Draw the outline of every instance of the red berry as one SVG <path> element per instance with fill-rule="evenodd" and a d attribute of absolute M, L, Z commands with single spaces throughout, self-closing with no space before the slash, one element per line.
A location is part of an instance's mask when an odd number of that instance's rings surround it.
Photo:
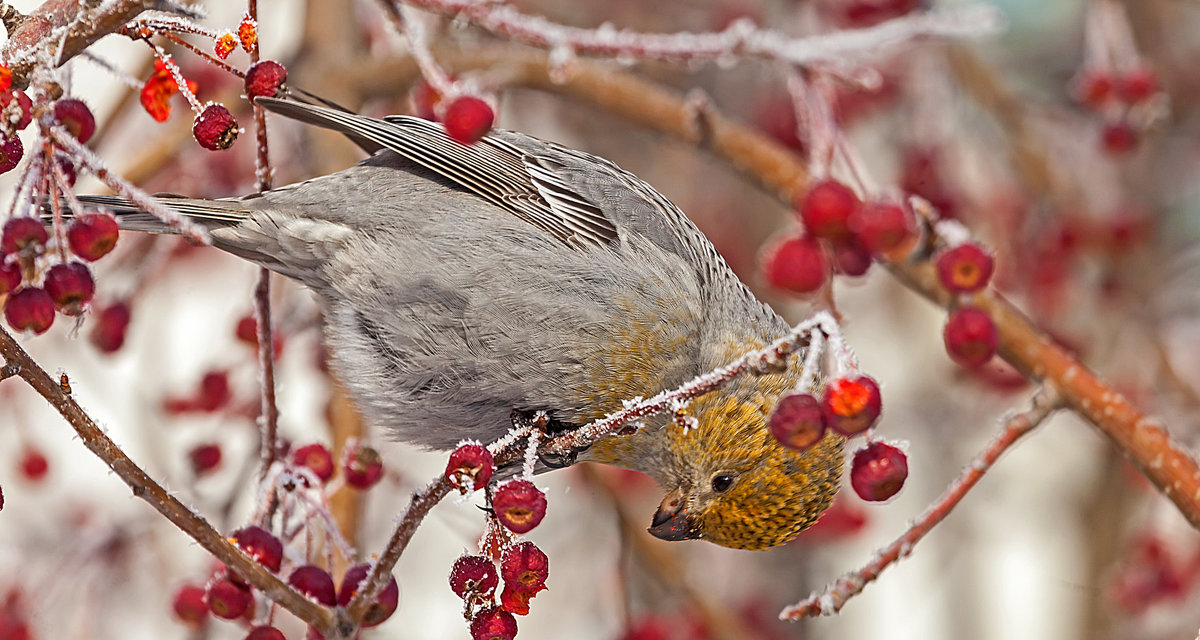
<path fill-rule="evenodd" d="M 332 578 L 325 570 L 313 565 L 304 565 L 295 569 L 288 578 L 288 584 L 295 588 L 298 592 L 323 605 L 332 606 L 336 604 L 336 592 Z"/>
<path fill-rule="evenodd" d="M 70 98 L 57 100 L 54 106 L 54 118 L 67 129 L 67 131 L 81 143 L 85 143 L 91 138 L 95 131 L 96 125 L 94 117 L 89 108 L 81 100 Z"/>
<path fill-rule="evenodd" d="M 1128 104 L 1138 104 L 1151 98 L 1159 90 L 1159 79 L 1154 70 L 1147 66 L 1138 66 L 1117 76 L 1115 80 L 1116 93 Z"/>
<path fill-rule="evenodd" d="M 230 387 L 228 370 L 216 370 L 207 372 L 202 378 L 198 395 L 196 399 L 195 409 L 204 412 L 213 412 L 226 406 L 232 398 L 232 392 Z"/>
<path fill-rule="evenodd" d="M 238 37 L 243 50 L 250 53 L 257 43 L 257 36 L 256 23 L 248 14 L 243 17 L 238 29 Z"/>
<path fill-rule="evenodd" d="M 236 37 L 230 32 L 227 31 L 216 40 L 214 47 L 214 52 L 217 57 L 223 60 L 227 58 L 230 53 L 236 48 L 238 41 Z"/>
<path fill-rule="evenodd" d="M 19 266 L 14 262 L 0 262 L 0 295 L 4 295 L 16 290 L 20 285 L 22 281 L 22 274 Z M 1 261 L 3 256 L 0 256 Z"/>
<path fill-rule="evenodd" d="M 817 240 L 807 237 L 793 237 L 780 242 L 767 252 L 764 267 L 767 279 L 772 286 L 797 293 L 810 293 L 818 290 L 826 283 L 830 270 L 829 259 L 824 249 Z"/>
<path fill-rule="evenodd" d="M 211 582 L 208 586 L 205 596 L 205 600 L 210 611 L 218 617 L 231 620 L 239 618 L 249 609 L 253 597 L 248 589 L 227 579 L 219 579 Z"/>
<path fill-rule="evenodd" d="M 946 349 L 953 360 L 962 366 L 970 368 L 978 367 L 989 361 L 996 352 L 998 343 L 997 329 L 991 318 L 981 310 L 968 307 L 963 307 L 952 312 L 944 329 L 943 337 Z"/>
<path fill-rule="evenodd" d="M 76 316 L 83 312 L 83 307 L 91 301 L 95 292 L 95 285 L 89 269 L 81 262 L 72 262 L 65 264 L 57 264 L 50 268 L 46 274 L 43 285 L 46 292 L 50 296 L 58 310 L 67 315 Z"/>
<path fill-rule="evenodd" d="M 771 433 L 779 443 L 788 448 L 796 450 L 805 450 L 816 444 L 824 437 L 826 429 L 825 415 L 818 400 L 810 394 L 791 394 L 781 397 L 769 420 Z"/>
<path fill-rule="evenodd" d="M 895 447 L 875 440 L 856 452 L 853 458 L 850 473 L 852 486 L 857 495 L 864 500 L 876 502 L 887 500 L 900 491 L 908 475 L 907 458 L 903 451 Z"/>
<path fill-rule="evenodd" d="M 309 468 L 323 484 L 333 477 L 335 470 L 334 463 L 331 452 L 321 443 L 312 443 L 296 449 L 292 454 L 292 465 Z"/>
<path fill-rule="evenodd" d="M 505 582 L 505 591 L 513 590 L 525 593 L 524 607 L 526 613 L 528 609 L 528 599 L 540 591 L 546 589 L 545 582 L 548 576 L 548 558 L 533 542 L 525 541 L 511 547 L 506 550 L 501 561 L 500 572 Z"/>
<path fill-rule="evenodd" d="M 90 342 L 103 353 L 114 353 L 122 347 L 126 338 L 127 329 L 131 318 L 131 311 L 127 302 L 119 301 L 100 309 L 93 314 L 93 325 L 89 337 Z"/>
<path fill-rule="evenodd" d="M 1121 155 L 1132 151 L 1139 143 L 1139 134 L 1128 121 L 1121 120 L 1105 123 L 1101 133 L 1101 142 L 1105 151 L 1112 155 Z"/>
<path fill-rule="evenodd" d="M 12 70 L 6 65 L 0 64 L 0 90 L 6 90 L 11 87 L 12 77 Z"/>
<path fill-rule="evenodd" d="M 215 444 L 203 444 L 195 447 L 190 450 L 188 455 L 193 473 L 198 476 L 204 475 L 214 470 L 220 464 L 222 457 L 222 451 L 219 445 Z"/>
<path fill-rule="evenodd" d="M 499 578 L 496 568 L 491 559 L 483 556 L 473 556 L 465 555 L 458 558 L 453 565 L 449 578 L 450 585 L 455 594 L 464 599 L 490 599 L 491 595 L 498 584 Z"/>
<path fill-rule="evenodd" d="M 856 241 L 852 239 L 846 242 L 836 244 L 833 249 L 835 266 L 838 272 L 851 277 L 863 276 L 868 270 L 871 264 L 871 256 L 868 250 Z"/>
<path fill-rule="evenodd" d="M 492 506 L 497 519 L 509 530 L 518 534 L 526 533 L 534 528 L 541 522 L 545 515 L 547 504 L 545 496 L 532 482 L 524 479 L 513 479 L 499 486 L 493 495 Z"/>
<path fill-rule="evenodd" d="M 898 204 L 882 202 L 871 202 L 863 204 L 850 218 L 848 224 L 853 235 L 868 251 L 878 254 L 895 248 L 912 236 L 913 232 L 911 217 L 906 209 Z"/>
<path fill-rule="evenodd" d="M 253 313 L 241 317 L 238 321 L 235 332 L 236 338 L 240 341 L 255 346 L 258 344 L 257 326 L 257 320 Z"/>
<path fill-rule="evenodd" d="M 68 158 L 63 156 L 59 156 L 56 158 L 58 166 L 62 173 L 62 176 L 68 185 L 73 187 L 75 185 L 77 177 L 77 170 L 75 164 Z"/>
<path fill-rule="evenodd" d="M 43 333 L 50 328 L 55 318 L 54 302 L 44 289 L 25 287 L 10 295 L 4 309 L 6 320 L 12 328 L 18 331 L 31 331 L 37 334 Z"/>
<path fill-rule="evenodd" d="M 515 617 L 507 611 L 495 607 L 482 610 L 471 622 L 470 631 L 472 640 L 513 640 L 517 632 L 517 626 Z"/>
<path fill-rule="evenodd" d="M 176 617 L 188 626 L 197 627 L 201 625 L 206 621 L 209 614 L 209 610 L 205 600 L 205 589 L 201 586 L 190 584 L 184 584 L 176 592 L 173 600 L 172 607 Z"/>
<path fill-rule="evenodd" d="M 42 253 L 49 237 L 45 226 L 41 221 L 31 217 L 11 217 L 4 225 L 0 240 L 0 252 L 7 254 L 18 253 L 29 256 L 36 256 Z"/>
<path fill-rule="evenodd" d="M 453 139 L 463 144 L 471 144 L 479 140 L 491 130 L 494 119 L 494 114 L 490 106 L 482 99 L 472 96 L 460 96 L 448 105 L 443 115 L 443 121 L 447 135 Z"/>
<path fill-rule="evenodd" d="M 87 213 L 73 220 L 68 227 L 67 232 L 68 243 L 73 254 L 84 260 L 94 261 L 110 252 L 116 245 L 119 234 L 118 223 L 112 215 L 105 213 Z"/>
<path fill-rule="evenodd" d="M 383 472 L 382 460 L 379 454 L 374 448 L 358 443 L 354 443 L 346 449 L 342 467 L 342 471 L 347 484 L 358 489 L 366 490 L 373 486 L 382 478 Z"/>
<path fill-rule="evenodd" d="M 41 451 L 33 447 L 25 447 L 21 454 L 19 461 L 20 472 L 25 479 L 32 482 L 39 482 L 44 479 L 48 472 L 48 461 Z"/>
<path fill-rule="evenodd" d="M 272 572 L 278 572 L 281 566 L 283 555 L 283 546 L 279 539 L 263 528 L 252 525 L 237 530 L 230 537 L 231 541 L 259 563 Z"/>
<path fill-rule="evenodd" d="M 211 150 L 225 150 L 232 146 L 240 132 L 237 122 L 227 108 L 217 103 L 209 103 L 195 119 L 193 125 L 193 136 L 202 147 Z"/>
<path fill-rule="evenodd" d="M 362 626 L 367 627 L 377 626 L 388 619 L 395 611 L 398 605 L 398 585 L 393 575 L 389 577 L 389 582 L 368 608 L 363 618 Z M 355 565 L 347 570 L 343 578 L 341 586 L 338 592 L 338 605 L 343 607 L 347 606 L 355 595 L 359 586 L 368 576 L 371 566 L 365 563 Z"/>
<path fill-rule="evenodd" d="M 839 433 L 848 436 L 853 436 L 867 431 L 877 420 L 881 412 L 881 397 L 878 385 L 871 377 L 860 375 L 831 380 L 825 387 L 822 405 L 828 426 Z"/>
<path fill-rule="evenodd" d="M 500 595 L 500 605 L 502 609 L 515 615 L 528 615 L 530 608 L 530 600 L 536 595 L 536 591 L 517 588 L 510 584 L 506 584 Z"/>
<path fill-rule="evenodd" d="M 802 222 L 809 235 L 837 242 L 844 241 L 850 237 L 849 219 L 861 205 L 857 195 L 847 186 L 831 179 L 826 179 L 815 184 L 805 193 L 797 208 Z"/>
<path fill-rule="evenodd" d="M 24 91 L 19 89 L 8 89 L 0 92 L 0 109 L 11 128 L 7 131 L 17 131 L 25 129 L 32 120 L 32 101 Z"/>
<path fill-rule="evenodd" d="M 0 173 L 8 172 L 17 166 L 23 156 L 23 144 L 18 136 L 14 134 L 5 138 L 0 138 Z"/>
<path fill-rule="evenodd" d="M 1093 69 L 1085 72 L 1075 80 L 1073 91 L 1075 97 L 1079 102 L 1092 109 L 1099 109 L 1106 105 L 1114 96 L 1114 79 L 1106 70 Z"/>
<path fill-rule="evenodd" d="M 265 60 L 254 64 L 247 70 L 245 80 L 245 88 L 247 95 L 250 99 L 261 96 L 273 97 L 278 94 L 287 78 L 287 69 L 277 61 Z"/>
<path fill-rule="evenodd" d="M 476 442 L 460 444 L 451 454 L 445 471 L 445 475 L 453 486 L 463 494 L 483 488 L 491 479 L 494 468 L 493 456 L 488 449 L 481 444 Z"/>
<path fill-rule="evenodd" d="M 994 259 L 978 245 L 968 243 L 940 252 L 936 259 L 936 267 L 939 279 L 943 287 L 953 294 L 973 293 L 987 287 L 994 270 Z"/>
<path fill-rule="evenodd" d="M 277 628 L 270 626 L 256 626 L 249 631 L 244 640 L 286 640 L 285 635 Z"/>

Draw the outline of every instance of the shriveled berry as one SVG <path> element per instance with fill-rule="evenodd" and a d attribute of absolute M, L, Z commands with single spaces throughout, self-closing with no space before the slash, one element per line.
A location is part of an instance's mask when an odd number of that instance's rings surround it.
<path fill-rule="evenodd" d="M 247 70 L 244 84 L 247 95 L 250 99 L 261 96 L 273 97 L 278 94 L 287 78 L 287 70 L 282 64 L 271 60 L 264 60 L 254 64 Z"/>
<path fill-rule="evenodd" d="M 238 37 L 243 50 L 247 52 L 251 52 L 257 43 L 257 26 L 255 21 L 246 13 L 239 25 L 238 32 Z"/>
<path fill-rule="evenodd" d="M 506 583 L 500 595 L 499 601 L 502 609 L 515 615 L 527 615 L 530 610 L 530 600 L 536 595 L 537 591 L 517 588 L 510 584 Z"/>
<path fill-rule="evenodd" d="M 488 608 L 478 613 L 471 623 L 470 630 L 472 640 L 513 640 L 517 633 L 517 625 L 515 617 L 507 611 L 497 608 Z"/>
<path fill-rule="evenodd" d="M 954 361 L 964 367 L 972 368 L 982 366 L 995 355 L 998 344 L 997 328 L 991 318 L 984 312 L 976 308 L 962 307 L 951 313 L 943 332 L 944 342 L 947 351 Z"/>
<path fill-rule="evenodd" d="M 156 72 L 145 82 L 140 91 L 139 99 L 144 110 L 157 122 L 164 122 L 170 118 L 171 110 L 170 98 L 178 89 L 178 85 L 172 73 L 164 70 L 160 72 Z"/>
<path fill-rule="evenodd" d="M 66 128 L 69 133 L 81 143 L 86 143 L 94 134 L 96 126 L 95 119 L 91 111 L 81 100 L 70 98 L 65 98 L 57 101 L 54 106 L 54 116 L 57 121 Z"/>
<path fill-rule="evenodd" d="M 3 113 L 11 128 L 9 131 L 17 131 L 25 129 L 32 120 L 32 101 L 24 91 L 19 89 L 8 89 L 0 92 L 0 113 Z"/>
<path fill-rule="evenodd" d="M 455 594 L 464 599 L 475 598 L 490 599 L 491 595 L 497 586 L 499 581 L 497 570 L 491 559 L 483 556 L 464 555 L 458 558 L 452 567 L 449 578 L 450 585 Z"/>
<path fill-rule="evenodd" d="M 5 223 L 0 238 L 0 252 L 7 254 L 19 253 L 28 256 L 36 256 L 42 253 L 48 240 L 48 233 L 43 223 L 33 217 L 21 216 L 11 218 Z"/>
<path fill-rule="evenodd" d="M 14 262 L 0 262 L 0 295 L 4 295 L 16 290 L 20 285 L 22 281 L 22 274 L 19 266 Z M 3 256 L 0 256 L 1 261 Z"/>
<path fill-rule="evenodd" d="M 295 466 L 307 468 L 312 471 L 322 483 L 328 482 L 332 477 L 335 471 L 332 455 L 328 448 L 319 443 L 313 443 L 298 448 L 292 452 L 292 462 Z"/>
<path fill-rule="evenodd" d="M 874 441 L 856 452 L 852 460 L 850 475 L 851 485 L 858 496 L 864 500 L 876 502 L 888 500 L 901 490 L 908 475 L 907 458 L 903 451 L 895 447 L 879 441 Z"/>
<path fill-rule="evenodd" d="M 445 471 L 445 475 L 452 485 L 463 494 L 483 488 L 491 479 L 494 469 L 493 456 L 487 448 L 478 442 L 463 442 L 451 454 Z"/>
<path fill-rule="evenodd" d="M 95 294 L 95 283 L 87 266 L 80 262 L 71 262 L 55 265 L 47 271 L 43 285 L 58 310 L 67 315 L 75 316 L 81 314 L 85 305 L 89 303 Z"/>
<path fill-rule="evenodd" d="M 285 635 L 277 628 L 270 626 L 256 626 L 249 631 L 244 640 L 286 640 Z"/>
<path fill-rule="evenodd" d="M 1117 95 L 1125 102 L 1132 105 L 1138 104 L 1147 100 L 1157 93 L 1159 89 L 1159 78 L 1153 69 L 1141 64 L 1118 75 L 1115 80 L 1115 87 Z"/>
<path fill-rule="evenodd" d="M 40 288 L 24 287 L 9 296 L 4 309 L 6 320 L 11 327 L 18 331 L 31 331 L 38 335 L 48 330 L 53 323 L 55 317 L 54 302 L 47 292 Z"/>
<path fill-rule="evenodd" d="M 853 375 L 830 381 L 825 388 L 822 405 L 828 427 L 846 436 L 853 436 L 867 431 L 877 420 L 881 412 L 881 397 L 878 385 L 872 378 L 862 375 Z"/>
<path fill-rule="evenodd" d="M 206 591 L 205 600 L 210 611 L 218 617 L 231 620 L 241 617 L 251 605 L 252 595 L 248 589 L 227 579 L 219 579 L 210 582 Z"/>
<path fill-rule="evenodd" d="M 912 218 L 906 209 L 898 204 L 886 202 L 869 202 L 864 204 L 851 215 L 848 224 L 853 235 L 868 251 L 878 254 L 895 248 L 914 234 Z"/>
<path fill-rule="evenodd" d="M 131 320 L 131 310 L 129 304 L 123 301 L 117 301 L 94 312 L 92 322 L 92 329 L 89 335 L 89 340 L 101 353 L 114 353 L 122 347 L 126 338 L 128 326 Z"/>
<path fill-rule="evenodd" d="M 779 443 L 788 448 L 796 450 L 805 450 L 819 442 L 824 436 L 827 428 L 825 415 L 819 401 L 811 394 L 794 393 L 781 397 L 769 420 L 771 433 Z"/>
<path fill-rule="evenodd" d="M 266 530 L 258 526 L 252 525 L 237 530 L 230 537 L 231 541 L 259 563 L 272 572 L 278 572 L 281 566 L 283 555 L 283 545 L 278 538 Z"/>
<path fill-rule="evenodd" d="M 295 588 L 300 593 L 321 604 L 328 606 L 334 606 L 337 600 L 335 587 L 332 578 L 327 571 L 313 565 L 304 565 L 295 569 L 288 578 L 288 584 Z"/>
<path fill-rule="evenodd" d="M 240 133 L 237 122 L 227 108 L 217 103 L 210 103 L 204 107 L 203 111 L 195 118 L 193 125 L 193 136 L 202 147 L 211 150 L 225 150 L 232 146 Z"/>
<path fill-rule="evenodd" d="M 18 462 L 21 475 L 27 480 L 31 482 L 39 482 L 44 479 L 48 472 L 48 460 L 40 450 L 32 446 L 28 446 L 23 449 Z"/>
<path fill-rule="evenodd" d="M 10 88 L 12 83 L 12 70 L 6 65 L 0 64 L 0 91 L 6 90 Z"/>
<path fill-rule="evenodd" d="M 871 254 L 863 245 L 852 239 L 838 244 L 833 247 L 834 259 L 834 264 L 838 272 L 851 277 L 863 276 L 868 270 L 871 264 Z"/>
<path fill-rule="evenodd" d="M 191 449 L 188 455 L 193 473 L 198 476 L 204 475 L 212 471 L 219 466 L 222 458 L 222 451 L 219 445 L 210 443 L 196 446 Z"/>
<path fill-rule="evenodd" d="M 824 249 L 818 241 L 809 237 L 792 237 L 777 244 L 768 251 L 764 263 L 764 269 L 768 281 L 772 286 L 800 294 L 811 293 L 820 289 L 828 279 L 830 271 L 829 259 Z"/>
<path fill-rule="evenodd" d="M 23 156 L 23 144 L 18 136 L 14 134 L 0 139 L 0 173 L 4 173 L 10 171 L 18 165 Z"/>
<path fill-rule="evenodd" d="M 500 573 L 506 584 L 521 590 L 537 592 L 546 588 L 545 583 L 548 576 L 548 557 L 532 542 L 524 541 L 507 549 L 501 561 Z"/>
<path fill-rule="evenodd" d="M 367 627 L 377 626 L 388 619 L 395 611 L 398 605 L 399 590 L 394 576 L 389 576 L 389 582 L 379 594 L 373 603 L 369 606 L 362 619 L 362 626 Z M 372 565 L 363 563 L 352 566 L 345 573 L 338 594 L 338 605 L 344 607 L 348 605 L 357 592 L 359 586 L 369 574 Z"/>
<path fill-rule="evenodd" d="M 112 215 L 105 213 L 88 213 L 75 218 L 68 227 L 67 232 L 68 243 L 73 253 L 80 258 L 89 261 L 94 261 L 110 252 L 116 245 L 119 235 L 118 223 Z"/>
<path fill-rule="evenodd" d="M 967 243 L 939 252 L 935 263 L 939 279 L 943 287 L 953 294 L 973 293 L 987 287 L 994 270 L 994 259 L 979 246 L 971 243 Z"/>
<path fill-rule="evenodd" d="M 1129 122 L 1121 120 L 1106 123 L 1103 127 L 1101 133 L 1101 142 L 1103 149 L 1111 155 L 1122 155 L 1131 151 L 1138 146 L 1140 139 L 1139 134 Z"/>
<path fill-rule="evenodd" d="M 192 627 L 200 627 L 207 619 L 210 612 L 206 602 L 204 587 L 192 584 L 184 584 L 176 590 L 171 607 L 177 618 L 185 624 Z"/>
<path fill-rule="evenodd" d="M 217 57 L 223 60 L 227 58 L 230 53 L 237 47 L 238 40 L 232 32 L 226 31 L 216 41 L 214 45 L 214 52 Z"/>
<path fill-rule="evenodd" d="M 803 225 L 811 236 L 827 239 L 836 242 L 842 242 L 850 237 L 849 219 L 861 205 L 858 196 L 847 186 L 829 178 L 812 185 L 796 205 Z"/>
<path fill-rule="evenodd" d="M 494 120 L 494 114 L 491 107 L 482 99 L 472 96 L 460 96 L 447 106 L 442 119 L 447 134 L 453 139 L 463 144 L 471 144 L 479 140 L 491 130 Z"/>
<path fill-rule="evenodd" d="M 381 456 L 374 448 L 356 442 L 346 448 L 342 468 L 343 475 L 348 485 L 363 490 L 368 489 L 376 484 L 383 476 L 383 468 Z"/>
<path fill-rule="evenodd" d="M 492 506 L 497 519 L 508 529 L 514 533 L 523 534 L 535 528 L 544 518 L 547 505 L 546 496 L 531 482 L 524 479 L 513 479 L 499 486 L 493 495 Z"/>

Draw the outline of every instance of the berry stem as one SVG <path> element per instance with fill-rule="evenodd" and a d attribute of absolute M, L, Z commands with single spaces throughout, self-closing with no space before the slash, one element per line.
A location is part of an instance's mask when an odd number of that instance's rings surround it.
<path fill-rule="evenodd" d="M 779 615 L 780 620 L 792 620 L 819 615 L 835 615 L 849 599 L 857 595 L 887 567 L 909 554 L 914 546 L 936 525 L 945 518 L 1004 453 L 1023 436 L 1034 429 L 1061 406 L 1061 400 L 1051 386 L 1046 386 L 1035 393 L 1027 411 L 1006 418 L 999 434 L 964 469 L 959 476 L 938 499 L 913 521 L 909 529 L 894 541 L 877 552 L 873 559 L 862 567 L 841 577 L 820 592 L 784 609 Z"/>
<path fill-rule="evenodd" d="M 173 33 L 163 31 L 162 35 L 170 41 L 191 51 L 204 60 L 220 68 L 224 71 L 239 78 L 244 79 L 245 73 L 237 68 L 218 58 L 214 55 L 196 46 Z"/>

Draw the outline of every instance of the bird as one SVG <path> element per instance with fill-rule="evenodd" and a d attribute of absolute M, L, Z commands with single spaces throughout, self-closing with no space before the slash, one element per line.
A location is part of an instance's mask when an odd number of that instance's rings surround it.
<path fill-rule="evenodd" d="M 789 325 L 741 282 L 710 242 L 682 211 L 647 183 L 605 159 L 518 132 L 495 128 L 472 145 L 454 141 L 437 122 L 401 115 L 373 118 L 306 100 L 259 97 L 255 102 L 275 114 L 341 132 L 372 153 L 345 170 L 243 197 L 211 200 L 159 195 L 161 203 L 208 229 L 213 246 L 307 285 L 320 301 L 333 369 L 366 419 L 398 440 L 428 449 L 448 451 L 464 440 L 495 440 L 511 429 L 513 414 L 545 414 L 554 430 L 574 429 L 621 409 L 624 402 L 675 387 L 788 333 Z M 784 448 L 773 438 L 766 423 L 777 401 L 800 383 L 799 366 L 778 373 L 738 379 L 689 403 L 686 421 L 659 415 L 632 435 L 606 437 L 580 453 L 577 458 L 649 474 L 667 491 L 651 520 L 650 533 L 665 540 L 703 539 L 733 549 L 758 550 L 781 545 L 815 522 L 829 506 L 841 483 L 843 438 L 832 433 L 805 452 Z M 113 212 L 124 229 L 170 234 L 174 229 L 118 196 L 87 196 L 81 202 Z"/>

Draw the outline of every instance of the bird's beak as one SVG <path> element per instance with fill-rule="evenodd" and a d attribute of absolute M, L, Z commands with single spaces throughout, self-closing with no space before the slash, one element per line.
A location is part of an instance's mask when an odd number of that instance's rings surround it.
<path fill-rule="evenodd" d="M 653 517 L 652 526 L 647 530 L 654 536 L 664 540 L 673 541 L 696 539 L 700 537 L 699 525 L 692 520 L 686 509 L 686 502 L 684 493 L 681 488 L 677 488 L 666 495 Z"/>

